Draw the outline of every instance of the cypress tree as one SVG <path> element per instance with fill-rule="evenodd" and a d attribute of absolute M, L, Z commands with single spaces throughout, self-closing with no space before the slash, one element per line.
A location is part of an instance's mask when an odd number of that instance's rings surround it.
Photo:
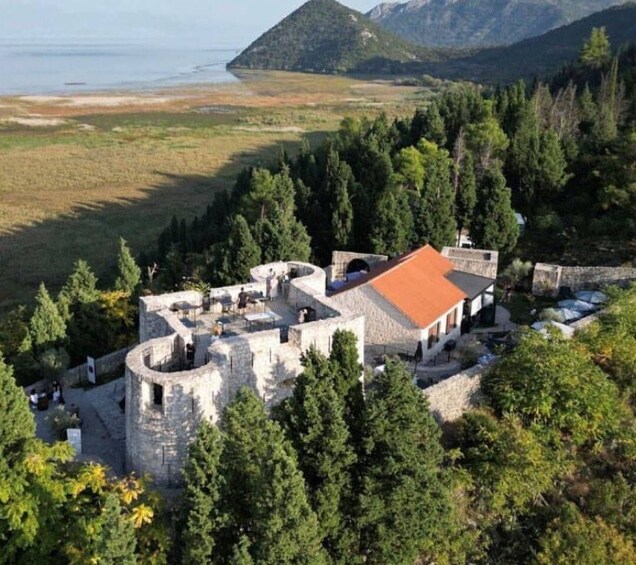
<path fill-rule="evenodd" d="M 348 427 L 352 443 L 357 453 L 360 453 L 361 440 L 364 421 L 364 400 L 361 379 L 363 368 L 359 361 L 356 335 L 351 332 L 343 330 L 337 330 L 332 337 L 332 345 L 329 359 L 331 367 L 331 374 L 334 381 L 334 387 L 337 394 L 344 402 L 344 417 Z"/>
<path fill-rule="evenodd" d="M 219 524 L 217 505 L 220 497 L 220 476 L 219 463 L 222 447 L 221 434 L 215 426 L 205 420 L 199 428 L 196 440 L 189 447 L 188 456 L 184 469 L 185 486 L 183 496 L 183 519 L 180 532 L 181 562 L 185 565 L 196 565 L 213 562 L 216 530 Z"/>
<path fill-rule="evenodd" d="M 498 166 L 493 166 L 485 171 L 478 189 L 478 195 L 474 218 L 471 225 L 470 237 L 477 247 L 484 249 L 491 249 L 508 253 L 515 247 L 518 236 L 518 228 L 511 204 L 510 191 L 506 186 L 506 181 Z"/>
<path fill-rule="evenodd" d="M 449 510 L 448 494 L 441 468 L 443 451 L 439 442 L 440 432 L 430 412 L 425 398 L 412 382 L 412 376 L 399 361 L 390 360 L 381 374 L 377 377 L 367 399 L 367 411 L 363 489 L 361 500 L 362 547 L 368 564 L 396 564 L 413 563 L 422 551 L 431 551 L 440 535 L 441 522 Z"/>
<path fill-rule="evenodd" d="M 236 214 L 230 221 L 229 234 L 227 239 L 220 247 L 220 255 L 217 259 L 217 268 L 215 274 L 216 278 L 223 284 L 232 284 L 249 280 L 250 269 L 260 264 L 261 260 L 261 251 L 254 239 L 244 217 Z"/>
<path fill-rule="evenodd" d="M 136 295 L 141 283 L 141 270 L 136 263 L 125 240 L 120 237 L 119 244 L 118 267 L 118 276 L 115 282 L 115 289 L 129 293 L 131 297 Z"/>
<path fill-rule="evenodd" d="M 220 461 L 221 473 L 223 477 L 219 507 L 222 517 L 222 525 L 219 531 L 219 552 L 223 555 L 232 555 L 241 547 L 248 552 L 254 562 L 266 565 L 324 563 L 316 517 L 308 502 L 304 480 L 296 465 L 295 455 L 280 426 L 268 418 L 262 403 L 250 389 L 242 388 L 224 412 L 222 426 L 225 435 L 224 446 Z"/>
<path fill-rule="evenodd" d="M 454 210 L 455 192 L 452 185 L 450 175 L 450 160 L 446 151 L 433 146 L 429 149 L 424 157 L 425 163 L 425 175 L 422 193 L 422 214 L 419 221 L 423 224 L 419 228 L 424 235 L 425 241 L 437 249 L 441 250 L 443 246 L 453 244 L 455 240 L 456 228 Z"/>
<path fill-rule="evenodd" d="M 407 250 L 410 241 L 413 222 L 411 212 L 403 193 L 396 195 L 388 191 L 377 203 L 371 234 L 371 241 L 373 252 L 393 256 L 398 255 Z"/>
<path fill-rule="evenodd" d="M 35 433 L 35 425 L 33 417 L 29 409 L 28 400 L 23 390 L 18 387 L 13 376 L 12 368 L 6 364 L 0 354 L 0 389 L 2 393 L 0 397 L 0 459 L 5 458 L 18 450 L 24 441 L 33 437 Z"/>
<path fill-rule="evenodd" d="M 35 298 L 36 306 L 30 321 L 29 327 L 32 343 L 37 352 L 41 352 L 51 347 L 59 345 L 66 338 L 66 325 L 57 307 L 51 298 L 44 284 L 45 283 L 41 283 L 37 294 Z"/>
<path fill-rule="evenodd" d="M 303 358 L 304 371 L 297 378 L 293 396 L 286 405 L 287 431 L 298 456 L 299 467 L 306 481 L 311 505 L 317 516 L 324 547 L 335 562 L 351 563 L 351 555 L 356 553 L 355 535 L 350 529 L 351 520 L 344 515 L 348 509 L 344 507 L 345 501 L 351 497 L 351 470 L 355 457 L 349 439 L 349 433 L 344 418 L 344 402 L 334 389 L 333 367 L 323 355 L 312 349 Z"/>
<path fill-rule="evenodd" d="M 353 224 L 353 209 L 349 197 L 347 187 L 347 183 L 345 179 L 340 179 L 335 188 L 335 193 L 333 197 L 332 215 L 331 224 L 333 237 L 332 242 L 332 246 L 337 249 L 348 249 L 351 243 Z"/>
<path fill-rule="evenodd" d="M 474 171 L 474 161 L 470 153 L 466 153 L 459 168 L 455 208 L 458 235 L 461 235 L 462 230 L 470 227 L 477 198 L 476 189 L 476 179 Z"/>

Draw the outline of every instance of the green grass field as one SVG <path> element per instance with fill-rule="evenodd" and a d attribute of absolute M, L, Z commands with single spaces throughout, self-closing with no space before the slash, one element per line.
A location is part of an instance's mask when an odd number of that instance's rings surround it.
<path fill-rule="evenodd" d="M 247 165 L 266 164 L 278 154 L 281 146 L 293 153 L 305 137 L 315 144 L 327 133 L 336 129 L 344 115 L 375 114 L 384 110 L 390 115 L 412 113 L 414 105 L 430 94 L 411 87 L 400 87 L 384 82 L 346 78 L 280 73 L 247 73 L 240 84 L 177 90 L 159 94 L 166 99 L 155 103 L 129 101 L 119 106 L 97 100 L 91 105 L 83 104 L 81 96 L 65 99 L 0 99 L 0 311 L 31 300 L 40 281 L 56 292 L 67 277 L 75 260 L 83 257 L 107 283 L 113 271 L 118 236 L 126 238 L 135 252 L 151 248 L 173 214 L 188 219 L 202 211 L 216 191 L 230 188 L 238 171 Z M 53 120 L 56 125 L 25 125 L 14 120 L 24 120 Z"/>

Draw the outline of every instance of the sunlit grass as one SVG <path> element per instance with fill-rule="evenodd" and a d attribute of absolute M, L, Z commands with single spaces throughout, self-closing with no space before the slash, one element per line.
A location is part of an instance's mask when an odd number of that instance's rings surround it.
<path fill-rule="evenodd" d="M 0 309 L 31 300 L 38 283 L 43 279 L 54 291 L 63 283 L 77 258 L 85 258 L 101 276 L 108 277 L 115 258 L 117 237 L 123 235 L 136 253 L 153 247 L 158 234 L 174 216 L 190 218 L 203 211 L 216 191 L 231 188 L 237 173 L 245 166 L 269 163 L 278 153 L 282 144 L 292 153 L 305 136 L 316 144 L 327 132 L 335 131 L 345 115 L 373 115 L 385 110 L 390 116 L 411 113 L 415 102 L 427 95 L 412 88 L 394 87 L 389 82 L 375 83 L 342 77 L 252 72 L 244 84 L 191 89 L 171 98 L 169 103 L 155 107 L 129 108 L 72 108 L 62 103 L 28 105 L 19 99 L 4 100 L 0 121 L 0 305 Z M 39 115 L 63 118 L 67 123 L 52 127 L 31 127 L 2 121 L 14 108 L 16 115 Z"/>

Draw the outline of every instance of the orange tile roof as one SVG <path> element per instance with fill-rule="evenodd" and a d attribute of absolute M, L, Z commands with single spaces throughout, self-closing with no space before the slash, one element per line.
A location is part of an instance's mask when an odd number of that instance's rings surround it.
<path fill-rule="evenodd" d="M 382 264 L 352 285 L 348 285 L 337 293 L 344 292 L 352 288 L 370 283 L 373 289 L 411 320 L 418 328 L 427 328 L 457 304 L 466 298 L 466 294 L 447 279 L 445 275 L 454 269 L 453 264 L 428 245 Z"/>

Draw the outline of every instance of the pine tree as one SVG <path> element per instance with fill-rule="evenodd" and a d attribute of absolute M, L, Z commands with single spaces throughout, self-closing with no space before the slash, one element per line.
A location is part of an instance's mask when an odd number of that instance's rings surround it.
<path fill-rule="evenodd" d="M 182 564 L 187 565 L 195 565 L 212 562 L 214 556 L 215 536 L 219 519 L 217 507 L 220 495 L 220 476 L 219 463 L 222 447 L 221 435 L 216 427 L 205 420 L 199 428 L 196 439 L 189 447 L 188 456 L 184 469 L 185 486 L 183 496 L 183 521 L 179 540 L 182 553 Z"/>
<path fill-rule="evenodd" d="M 62 315 L 65 320 L 69 320 L 71 307 L 76 304 L 89 304 L 95 302 L 99 299 L 99 291 L 97 288 L 97 278 L 86 261 L 80 259 L 75 262 L 75 268 L 72 274 L 70 275 L 58 296 L 58 306 Z"/>
<path fill-rule="evenodd" d="M 36 305 L 29 324 L 29 328 L 33 345 L 36 351 L 41 352 L 49 348 L 60 345 L 66 336 L 66 325 L 57 307 L 51 298 L 44 284 L 45 283 L 41 283 L 35 299 Z"/>
<path fill-rule="evenodd" d="M 246 220 L 242 215 L 236 215 L 230 221 L 229 234 L 227 240 L 220 246 L 216 264 L 215 277 L 222 284 L 234 284 L 249 280 L 250 269 L 260 264 L 261 260 L 261 252 L 251 233 Z"/>
<path fill-rule="evenodd" d="M 133 258 L 125 240 L 120 237 L 119 244 L 118 267 L 118 276 L 115 282 L 115 289 L 127 292 L 131 297 L 135 296 L 139 288 L 141 281 L 141 270 L 138 266 Z"/>
<path fill-rule="evenodd" d="M 361 502 L 362 547 L 368 564 L 396 564 L 413 563 L 423 550 L 431 551 L 440 535 L 442 521 L 449 508 L 448 494 L 441 468 L 443 451 L 439 442 L 440 432 L 430 412 L 425 398 L 412 382 L 412 377 L 399 361 L 391 360 L 386 364 L 384 372 L 377 377 L 367 399 L 368 412 L 365 442 L 366 459 Z"/>
<path fill-rule="evenodd" d="M 279 425 L 268 419 L 263 404 L 250 389 L 242 388 L 233 401 L 224 411 L 222 426 L 225 436 L 220 466 L 223 479 L 219 507 L 222 517 L 222 526 L 219 531 L 219 552 L 223 555 L 233 555 L 238 547 L 246 548 L 254 562 L 266 565 L 324 563 L 324 555 L 321 549 L 317 519 L 308 502 L 303 477 L 296 465 L 295 456 Z"/>
<path fill-rule="evenodd" d="M 582 63 L 588 66 L 596 69 L 600 68 L 610 60 L 611 56 L 611 48 L 605 27 L 592 29 L 590 36 L 583 46 L 580 57 Z"/>
<path fill-rule="evenodd" d="M 470 229 L 477 198 L 476 189 L 476 179 L 474 171 L 474 162 L 471 153 L 466 153 L 459 168 L 457 189 L 455 205 L 455 211 L 457 227 L 457 231 L 460 236 L 463 229 Z"/>
<path fill-rule="evenodd" d="M 510 191 L 506 186 L 506 181 L 499 167 L 495 166 L 485 171 L 478 188 L 477 203 L 475 207 L 474 216 L 471 226 L 470 236 L 475 245 L 480 248 L 497 250 L 506 253 L 510 252 L 515 247 L 518 236 L 518 227 L 511 204 Z"/>
<path fill-rule="evenodd" d="M 411 146 L 403 149 L 398 153 L 394 159 L 394 166 L 396 173 L 396 179 L 405 189 L 420 192 L 421 190 L 425 172 L 422 155 L 416 148 Z"/>
<path fill-rule="evenodd" d="M 306 481 L 311 505 L 317 516 L 324 547 L 335 562 L 350 562 L 350 555 L 355 552 L 355 534 L 350 531 L 351 516 L 346 516 L 345 502 L 351 498 L 351 469 L 355 459 L 344 417 L 344 402 L 334 389 L 333 367 L 323 355 L 312 349 L 303 358 L 304 371 L 297 378 L 293 396 L 286 405 L 287 432 L 298 455 L 299 467 Z"/>
<path fill-rule="evenodd" d="M 137 557 L 135 553 L 136 543 L 135 534 L 132 522 L 127 517 L 123 515 L 121 505 L 115 494 L 109 492 L 105 497 L 101 515 L 98 521 L 98 534 L 94 542 L 94 554 L 100 564 L 109 565 L 136 565 Z"/>

